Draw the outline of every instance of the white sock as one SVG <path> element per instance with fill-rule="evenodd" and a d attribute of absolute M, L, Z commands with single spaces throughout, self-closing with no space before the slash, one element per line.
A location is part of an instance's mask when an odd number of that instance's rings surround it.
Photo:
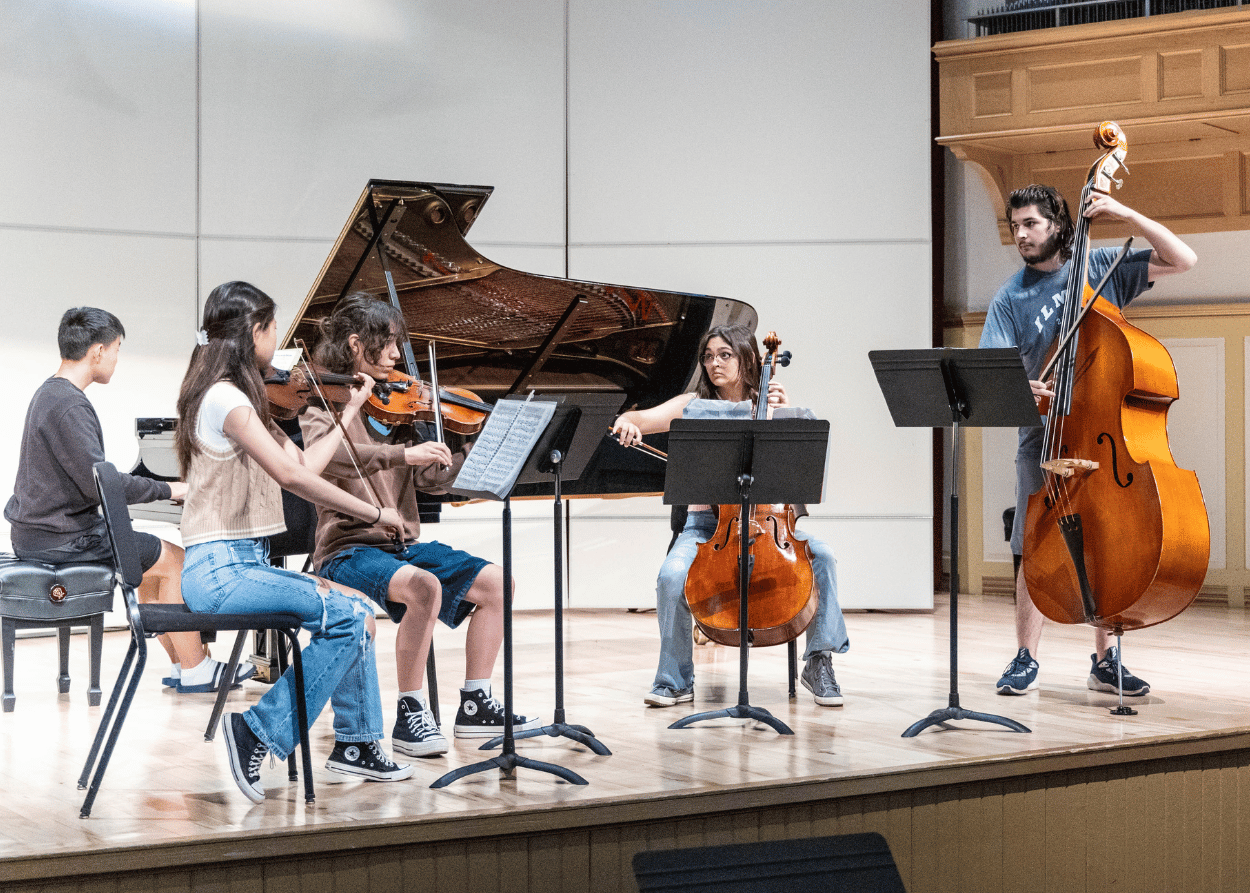
<path fill-rule="evenodd" d="M 461 692 L 470 693 L 476 690 L 483 692 L 485 696 L 489 697 L 491 693 L 491 679 L 467 679 L 462 687 Z"/>
<path fill-rule="evenodd" d="M 194 667 L 181 672 L 180 679 L 184 685 L 195 685 L 208 683 L 212 681 L 215 669 L 219 662 L 208 657 Z"/>
<path fill-rule="evenodd" d="M 407 697 L 414 699 L 424 708 L 428 710 L 429 706 L 425 689 L 422 688 L 414 691 L 400 692 L 399 698 Z"/>

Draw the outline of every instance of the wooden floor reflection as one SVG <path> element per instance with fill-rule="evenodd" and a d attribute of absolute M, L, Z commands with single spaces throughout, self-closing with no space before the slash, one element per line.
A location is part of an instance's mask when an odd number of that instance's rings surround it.
<path fill-rule="evenodd" d="M 448 756 L 416 762 L 415 778 L 391 785 L 347 780 L 321 768 L 333 742 L 332 717 L 327 709 L 312 729 L 317 802 L 309 808 L 282 766 L 265 765 L 266 801 L 253 807 L 230 780 L 222 743 L 202 740 L 212 700 L 206 695 L 177 695 L 159 685 L 166 665 L 157 645 L 91 818 L 81 820 L 76 782 L 101 710 L 86 705 L 86 640 L 73 636 L 70 694 L 56 694 L 56 638 L 20 639 L 16 648 L 16 712 L 0 715 L 0 880 L 7 860 L 139 845 L 181 845 L 249 833 L 252 829 L 295 833 L 320 828 L 505 815 L 516 810 L 620 805 L 629 801 L 695 796 L 738 788 L 856 777 L 870 779 L 950 762 L 1019 759 L 1128 742 L 1190 736 L 1250 726 L 1250 693 L 1237 684 L 1247 663 L 1247 612 L 1198 605 L 1169 623 L 1125 637 L 1125 663 L 1154 686 L 1148 697 L 1133 700 L 1138 716 L 1111 716 L 1114 697 L 1086 689 L 1093 635 L 1089 629 L 1048 625 L 1042 642 L 1040 691 L 1013 698 L 997 696 L 992 686 L 1014 651 L 1011 602 L 997 597 L 961 600 L 960 694 L 964 708 L 1009 716 L 1033 730 L 1027 735 L 972 722 L 931 729 L 910 740 L 899 736 L 910 724 L 948 703 L 947 611 L 942 596 L 934 613 L 852 613 L 847 619 L 853 648 L 833 662 L 847 702 L 840 708 L 818 708 L 803 688 L 793 702 L 785 694 L 785 648 L 762 649 L 751 654 L 751 700 L 794 728 L 792 737 L 734 720 L 719 720 L 676 732 L 666 726 L 689 712 L 734 704 L 737 699 L 737 651 L 710 645 L 697 647 L 696 704 L 664 709 L 644 707 L 657 649 L 654 615 L 611 611 L 566 612 L 566 720 L 589 727 L 613 753 L 602 757 L 567 739 L 543 737 L 518 742 L 518 752 L 574 770 L 590 784 L 573 786 L 543 772 L 521 769 L 509 780 L 492 769 L 433 791 L 428 785 L 450 769 L 483 760 L 477 741 L 455 741 Z M 550 721 L 554 700 L 552 615 L 548 612 L 516 616 L 516 708 Z M 463 631 L 436 631 L 444 725 L 450 729 L 463 670 Z M 379 664 L 388 729 L 394 717 L 393 624 L 379 623 Z M 103 681 L 106 697 L 127 644 L 125 631 L 106 633 Z M 231 708 L 242 709 L 262 696 L 265 686 L 251 682 L 230 697 Z"/>

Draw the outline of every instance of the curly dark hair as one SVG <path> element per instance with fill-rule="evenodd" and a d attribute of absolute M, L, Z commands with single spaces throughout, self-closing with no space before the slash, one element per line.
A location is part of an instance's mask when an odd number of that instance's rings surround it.
<path fill-rule="evenodd" d="M 320 340 L 313 354 L 316 362 L 331 372 L 345 374 L 354 372 L 355 361 L 349 342 L 350 335 L 359 336 L 365 359 L 372 364 L 376 364 L 383 349 L 390 340 L 405 337 L 406 325 L 403 315 L 388 302 L 367 292 L 354 292 L 341 299 L 328 316 L 322 319 L 319 325 Z"/>
<path fill-rule="evenodd" d="M 1043 217 L 1056 224 L 1058 229 L 1057 240 L 1060 253 L 1064 261 L 1071 258 L 1075 227 L 1066 201 L 1054 187 L 1036 184 L 1032 184 L 1013 191 L 1008 197 L 1007 206 L 1007 220 L 1010 225 L 1013 212 L 1035 205 Z"/>

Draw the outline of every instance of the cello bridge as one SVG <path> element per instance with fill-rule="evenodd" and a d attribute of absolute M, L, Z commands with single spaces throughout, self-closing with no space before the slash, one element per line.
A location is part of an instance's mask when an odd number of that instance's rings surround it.
<path fill-rule="evenodd" d="M 1097 461 L 1085 459 L 1066 459 L 1062 458 L 1042 462 L 1040 467 L 1044 470 L 1066 478 L 1071 477 L 1077 470 L 1090 471 L 1097 469 L 1100 465 Z"/>

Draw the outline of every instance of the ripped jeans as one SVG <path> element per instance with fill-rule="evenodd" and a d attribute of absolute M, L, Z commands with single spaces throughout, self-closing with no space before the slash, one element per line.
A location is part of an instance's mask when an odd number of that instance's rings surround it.
<path fill-rule="evenodd" d="M 319 593 L 319 583 L 310 577 L 268 565 L 268 540 L 241 539 L 208 542 L 187 547 L 182 577 L 183 599 L 193 611 L 208 613 L 238 613 L 289 612 L 302 618 L 302 627 L 312 633 L 310 642 L 302 650 L 308 719 L 314 724 L 328 700 L 333 704 L 335 739 L 347 742 L 371 742 L 385 737 L 373 638 L 366 633 L 366 619 L 374 614 L 365 601 L 331 589 Z M 278 759 L 285 759 L 299 744 L 297 713 L 291 667 L 243 716 L 251 729 Z"/>

